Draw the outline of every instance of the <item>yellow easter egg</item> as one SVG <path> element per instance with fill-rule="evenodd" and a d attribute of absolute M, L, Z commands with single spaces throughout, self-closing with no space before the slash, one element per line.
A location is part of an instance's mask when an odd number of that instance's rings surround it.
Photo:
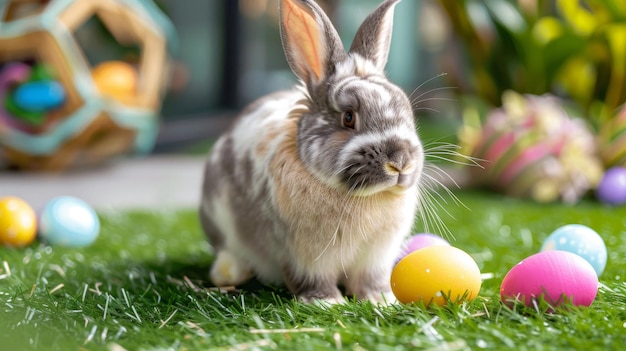
<path fill-rule="evenodd" d="M 430 246 L 413 252 L 406 256 L 394 267 L 391 277 L 391 285 L 393 293 L 400 302 L 409 303 L 423 301 L 427 306 L 432 303 L 442 306 L 449 302 L 458 303 L 474 299 L 479 292 L 481 285 L 481 273 L 475 261 L 465 252 L 452 246 Z"/>
<path fill-rule="evenodd" d="M 33 242 L 36 236 L 37 224 L 35 212 L 28 203 L 17 197 L 4 197 L 0 199 L 0 244 L 16 247 L 23 247 L 28 245 Z"/>
<path fill-rule="evenodd" d="M 134 97 L 137 91 L 138 81 L 138 77 L 137 70 L 130 64 L 120 61 L 106 61 L 95 67 L 92 71 L 92 77 L 97 87 L 101 94 L 114 98 L 123 102 L 127 101 Z"/>

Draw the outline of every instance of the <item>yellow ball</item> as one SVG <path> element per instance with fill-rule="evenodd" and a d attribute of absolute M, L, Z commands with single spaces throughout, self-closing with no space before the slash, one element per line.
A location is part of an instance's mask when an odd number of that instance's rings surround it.
<path fill-rule="evenodd" d="M 23 247 L 28 245 L 33 242 L 36 236 L 37 224 L 35 212 L 26 202 L 19 198 L 15 197 L 4 197 L 0 199 L 0 244 L 16 247 Z"/>
<path fill-rule="evenodd" d="M 95 67 L 92 71 L 92 77 L 97 87 L 101 94 L 114 98 L 123 102 L 125 102 L 133 98 L 137 94 L 138 78 L 137 70 L 130 64 L 120 61 L 106 61 Z"/>
<path fill-rule="evenodd" d="M 459 303 L 465 300 L 470 301 L 476 297 L 481 287 L 481 273 L 475 261 L 466 252 L 451 246 L 431 246 L 413 252 L 406 256 L 394 267 L 391 277 L 391 285 L 393 293 L 400 302 L 409 303 L 423 301 L 426 306 L 432 303 L 442 306 L 450 302 Z"/>

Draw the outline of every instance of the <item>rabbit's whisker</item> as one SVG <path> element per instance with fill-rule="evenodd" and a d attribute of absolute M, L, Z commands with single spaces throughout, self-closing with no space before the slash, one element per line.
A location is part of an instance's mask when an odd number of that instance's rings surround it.
<path fill-rule="evenodd" d="M 411 104 L 413 108 L 418 108 L 418 105 L 425 102 L 430 101 L 444 101 L 457 102 L 458 100 L 453 98 L 437 97 L 429 97 L 431 98 L 426 98 L 419 100 L 415 101 L 411 101 Z"/>
<path fill-rule="evenodd" d="M 409 96 L 409 99 L 412 99 L 413 95 L 420 89 L 427 84 L 435 80 L 447 75 L 447 73 L 443 72 L 444 73 L 440 73 L 426 80 L 419 85 L 413 90 Z"/>
<path fill-rule="evenodd" d="M 325 247 L 316 258 L 315 261 L 319 260 L 324 254 L 330 246 L 334 246 L 336 244 L 337 238 L 339 235 L 340 245 L 342 245 L 342 240 L 343 235 L 340 235 L 341 225 L 343 222 L 344 215 L 350 211 L 345 210 L 349 207 L 352 208 L 351 204 L 351 200 L 355 201 L 351 195 L 355 188 L 357 187 L 358 183 L 355 183 L 347 192 L 345 196 L 344 201 L 341 207 L 340 216 L 335 230 L 328 243 Z M 343 264 L 343 258 L 342 261 Z M 344 271 L 345 274 L 345 268 Z"/>
<path fill-rule="evenodd" d="M 334 171 L 333 176 L 338 176 L 343 173 L 350 168 L 356 165 L 356 163 L 351 163 L 339 169 L 335 172 Z"/>
<path fill-rule="evenodd" d="M 460 186 L 455 179 L 437 165 L 431 163 L 424 166 L 424 170 L 433 173 L 427 176 L 432 177 L 436 176 L 440 178 L 441 179 L 446 179 L 451 183 L 457 188 L 460 188 Z"/>
<path fill-rule="evenodd" d="M 437 210 L 437 208 L 441 208 L 445 211 L 442 203 L 438 201 L 438 199 L 434 197 L 433 193 L 437 193 L 428 182 L 423 182 L 420 186 L 420 192 L 422 195 L 419 199 L 420 206 L 419 207 L 419 213 L 423 219 L 424 231 L 441 235 L 447 238 L 453 237 L 451 232 L 442 219 Z"/>
<path fill-rule="evenodd" d="M 465 166 L 477 166 L 483 168 L 483 166 L 479 163 L 481 159 L 466 155 L 457 151 L 461 147 L 457 145 L 445 142 L 432 142 L 424 145 L 424 151 L 426 160 L 430 163 L 435 163 L 432 161 L 438 160 L 452 163 Z"/>
<path fill-rule="evenodd" d="M 413 107 L 413 111 L 415 112 L 420 111 L 430 111 L 436 113 L 440 113 L 441 111 L 434 108 L 426 107 Z"/>
<path fill-rule="evenodd" d="M 440 87 L 431 89 L 424 92 L 417 96 L 413 97 L 413 95 L 410 96 L 411 101 L 415 101 L 429 94 L 434 92 L 447 90 L 458 89 L 457 87 L 451 86 L 447 86 L 443 87 Z M 416 90 L 413 91 L 416 92 Z"/>
<path fill-rule="evenodd" d="M 350 219 L 351 224 L 350 225 L 351 229 L 355 227 L 355 219 L 358 226 L 359 224 L 359 231 L 364 231 L 360 226 L 362 222 L 360 218 L 356 218 L 355 213 L 352 213 L 354 209 L 358 209 L 361 208 L 361 201 L 360 197 L 356 197 L 352 196 L 352 192 L 358 187 L 360 186 L 358 182 L 353 185 L 353 187 L 345 195 L 346 198 L 344 204 L 341 217 L 339 222 L 342 223 L 343 215 L 347 213 L 351 214 Z M 340 259 L 343 272 L 346 279 L 348 279 L 348 275 L 347 271 L 345 267 L 345 260 L 344 253 L 346 252 L 343 248 L 343 240 L 345 236 L 343 232 L 340 238 L 341 249 L 340 250 Z M 351 235 L 349 235 L 348 242 L 349 247 L 348 248 L 351 253 L 354 247 L 353 239 Z M 361 187 L 364 181 L 365 180 L 361 180 Z M 348 205 L 350 206 L 348 210 Z"/>
<path fill-rule="evenodd" d="M 451 176 L 443 169 L 439 167 L 436 163 L 442 161 L 454 164 L 480 166 L 477 159 L 463 154 L 457 151 L 459 146 L 449 143 L 437 141 L 424 145 L 425 161 L 423 178 L 418 186 L 420 195 L 418 199 L 420 205 L 418 210 L 423 219 L 423 226 L 426 231 L 436 230 L 436 233 L 448 238 L 454 238 L 451 232 L 442 219 L 439 213 L 444 213 L 454 220 L 454 216 L 448 211 L 449 198 L 457 205 L 469 209 L 442 181 L 442 179 L 447 179 L 459 189 L 459 186 L 455 179 Z"/>

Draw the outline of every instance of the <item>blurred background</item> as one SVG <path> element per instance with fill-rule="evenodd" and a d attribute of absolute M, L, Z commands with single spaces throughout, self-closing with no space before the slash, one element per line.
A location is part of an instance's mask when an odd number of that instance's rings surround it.
<path fill-rule="evenodd" d="M 453 1 L 422 0 L 400 2 L 395 13 L 393 40 L 387 71 L 390 79 L 409 93 L 418 87 L 417 95 L 425 94 L 416 112 L 422 117 L 423 132 L 448 141 L 455 141 L 458 127 L 463 124 L 462 116 L 468 105 L 486 109 L 501 106 L 503 93 L 508 90 L 523 94 L 551 94 L 564 98 L 565 103 L 597 130 L 615 115 L 626 96 L 626 26 L 626 5 L 620 1 L 467 0 Z M 290 87 L 296 81 L 285 62 L 278 31 L 277 0 L 184 1 L 160 0 L 159 4 L 173 21 L 179 34 L 180 44 L 172 91 L 166 97 L 163 108 L 164 124 L 157 150 L 165 150 L 187 140 L 196 140 L 221 130 L 232 113 L 256 98 L 269 92 Z M 345 44 L 349 44 L 361 20 L 379 4 L 380 0 L 325 0 L 320 2 L 335 24 Z"/>
<path fill-rule="evenodd" d="M 626 24 L 626 2 L 619 0 L 419 0 L 404 0 L 396 6 L 391 51 L 387 68 L 388 76 L 415 99 L 420 136 L 427 142 L 444 142 L 457 148 L 431 151 L 434 160 L 444 157 L 453 162 L 469 162 L 456 154 L 473 157 L 481 167 L 470 167 L 468 184 L 483 186 L 512 195 L 538 200 L 575 202 L 598 185 L 606 168 L 626 165 Z M 53 8 L 45 6 L 54 2 L 68 7 L 57 19 L 69 28 L 87 60 L 85 72 L 93 75 L 99 62 L 119 59 L 139 71 L 139 89 L 144 78 L 168 72 L 157 102 L 121 96 L 121 110 L 109 112 L 111 119 L 122 121 L 115 128 L 104 122 L 105 133 L 97 132 L 85 142 L 85 149 L 101 150 L 103 144 L 136 143 L 146 142 L 143 153 L 197 155 L 205 153 L 242 107 L 264 94 L 293 86 L 297 81 L 285 62 L 278 29 L 278 0 L 138 0 L 93 2 L 92 12 L 82 13 L 77 5 L 89 0 L 0 0 L 4 23 L 0 22 L 0 69 L 15 61 L 30 68 L 37 59 L 56 61 L 45 51 L 46 35 L 31 43 L 34 54 L 27 55 L 12 31 L 31 31 L 35 23 L 28 19 L 46 15 Z M 318 0 L 337 28 L 347 47 L 362 20 L 379 4 L 381 0 Z M 25 150 L 48 129 L 61 124 L 15 127 L 0 118 L 0 144 L 21 145 Z M 48 162 L 46 169 L 59 169 L 68 166 L 6 149 L 4 153 L 21 162 L 17 168 L 37 169 L 40 162 Z M 158 124 L 132 125 L 132 132 L 115 130 L 140 120 L 147 106 L 158 113 Z M 63 113 L 71 116 L 90 100 L 88 93 L 85 102 L 66 103 L 60 112 L 50 112 L 50 119 Z M 65 83 L 70 99 L 74 88 L 80 94 L 88 90 Z M 80 59 L 70 60 L 69 66 L 81 74 Z M 75 154 L 61 147 L 57 153 Z M 124 134 L 126 139 L 107 138 Z M 128 112 L 127 106 L 140 108 Z M 138 23 L 148 24 L 145 30 Z"/>
<path fill-rule="evenodd" d="M 164 126 L 156 151 L 162 151 L 215 134 L 222 130 L 233 112 L 255 99 L 270 92 L 291 87 L 296 83 L 295 77 L 288 67 L 283 54 L 278 27 L 278 0 L 234 0 L 214 1 L 190 0 L 183 3 L 172 0 L 161 0 L 160 3 L 175 24 L 180 38 L 180 50 L 174 77 L 177 87 L 166 97 L 163 108 Z M 441 26 L 442 19 L 427 17 L 420 19 L 422 13 L 435 4 L 431 1 L 404 1 L 396 12 L 393 42 L 388 71 L 390 78 L 409 92 L 422 82 L 436 75 L 439 68 L 435 67 L 429 57 L 440 43 L 427 42 L 423 46 L 421 37 L 426 33 L 433 33 L 426 28 Z M 376 0 L 329 0 L 320 2 L 335 23 L 345 45 L 349 47 L 352 38 L 361 22 L 380 2 Z M 445 81 L 439 80 L 436 84 L 445 85 Z"/>

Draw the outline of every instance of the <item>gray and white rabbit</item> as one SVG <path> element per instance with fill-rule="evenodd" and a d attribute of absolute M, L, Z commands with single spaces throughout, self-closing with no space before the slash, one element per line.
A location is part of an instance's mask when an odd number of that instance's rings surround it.
<path fill-rule="evenodd" d="M 280 29 L 284 51 L 290 67 L 302 84 L 292 90 L 272 94 L 253 103 L 243 111 L 232 127 L 217 141 L 208 158 L 205 171 L 200 210 L 201 224 L 217 254 L 209 275 L 216 286 L 238 285 L 254 275 L 262 282 L 283 284 L 302 301 L 339 302 L 344 298 L 337 285 L 344 286 L 346 295 L 378 302 L 394 300 L 390 287 L 390 273 L 403 241 L 411 230 L 418 204 L 418 186 L 424 166 L 424 151 L 417 134 L 411 103 L 405 93 L 386 79 L 384 72 L 390 45 L 394 8 L 399 0 L 386 0 L 366 18 L 357 33 L 350 50 L 346 52 L 334 27 L 318 5 L 313 0 L 280 0 Z"/>

